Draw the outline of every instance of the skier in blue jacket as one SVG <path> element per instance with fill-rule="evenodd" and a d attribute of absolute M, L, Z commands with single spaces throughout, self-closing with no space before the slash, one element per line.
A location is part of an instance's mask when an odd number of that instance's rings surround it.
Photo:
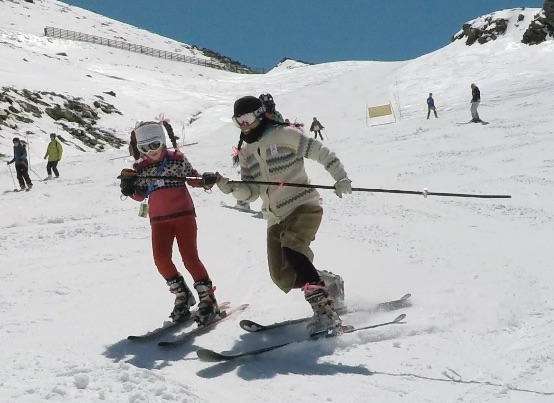
<path fill-rule="evenodd" d="M 428 108 L 427 119 L 429 119 L 431 111 L 433 111 L 436 118 L 438 118 L 437 111 L 436 113 L 436 108 L 434 103 L 433 94 L 431 93 L 429 93 L 429 97 L 427 99 L 427 104 Z"/>
<path fill-rule="evenodd" d="M 28 173 L 28 166 L 27 153 L 25 145 L 19 138 L 13 138 L 14 150 L 14 158 L 7 162 L 8 165 L 15 162 L 16 171 L 21 190 L 30 190 L 33 185 Z"/>

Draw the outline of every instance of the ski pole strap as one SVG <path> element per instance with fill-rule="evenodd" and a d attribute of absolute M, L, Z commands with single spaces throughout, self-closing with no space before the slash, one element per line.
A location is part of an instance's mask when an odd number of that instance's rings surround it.
<path fill-rule="evenodd" d="M 168 161 L 168 155 L 166 151 L 166 154 L 163 160 L 163 161 L 158 168 L 155 175 L 158 179 L 161 178 L 165 178 L 162 176 L 160 176 L 164 169 Z M 152 191 L 155 185 L 156 184 L 152 181 L 151 181 L 148 186 L 145 196 L 147 198 Z"/>

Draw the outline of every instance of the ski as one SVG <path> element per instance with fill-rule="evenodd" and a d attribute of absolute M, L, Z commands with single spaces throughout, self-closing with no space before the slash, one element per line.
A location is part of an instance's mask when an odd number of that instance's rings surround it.
<path fill-rule="evenodd" d="M 195 142 L 191 143 L 183 144 L 182 147 L 185 147 L 194 145 L 198 144 L 198 142 Z"/>
<path fill-rule="evenodd" d="M 131 335 L 127 337 L 128 340 L 135 341 L 149 341 L 162 335 L 164 335 L 172 331 L 176 331 L 182 328 L 188 327 L 190 325 L 194 322 L 194 320 L 196 309 L 192 309 L 190 316 L 186 320 L 179 322 L 169 322 L 169 324 L 160 327 L 148 332 L 141 335 Z M 226 309 L 230 303 L 226 301 L 218 305 L 221 310 Z"/>
<path fill-rule="evenodd" d="M 158 343 L 158 346 L 163 347 L 175 347 L 180 345 L 197 336 L 207 332 L 211 330 L 218 324 L 232 315 L 241 311 L 245 310 L 250 304 L 243 304 L 239 306 L 228 311 L 221 311 L 220 315 L 213 321 L 205 325 L 200 326 L 188 332 L 176 336 L 173 340 L 169 341 L 162 341 Z"/>
<path fill-rule="evenodd" d="M 337 310 L 337 314 L 341 315 L 363 311 L 376 312 L 383 312 L 403 308 L 410 305 L 409 300 L 412 294 L 408 293 L 403 296 L 399 299 L 380 303 L 368 308 L 364 307 L 351 309 L 346 308 Z M 250 320 L 241 320 L 239 324 L 242 329 L 249 332 L 259 332 L 306 322 L 310 320 L 312 316 L 306 317 L 278 322 L 268 325 L 263 325 Z"/>
<path fill-rule="evenodd" d="M 232 209 L 237 211 L 251 214 L 254 217 L 259 218 L 263 218 L 263 215 L 261 211 L 257 211 L 252 209 L 247 209 L 229 205 L 224 202 L 220 202 L 220 205 L 225 208 Z"/>
<path fill-rule="evenodd" d="M 229 361 L 240 358 L 259 355 L 267 352 L 276 350 L 286 346 L 306 341 L 317 340 L 324 338 L 328 338 L 337 337 L 343 334 L 352 333 L 358 331 L 370 329 L 395 324 L 403 323 L 402 321 L 407 315 L 402 314 L 391 321 L 361 327 L 347 326 L 342 326 L 342 333 L 334 335 L 329 335 L 325 332 L 310 335 L 307 339 L 291 341 L 276 345 L 234 354 L 219 353 L 209 349 L 202 349 L 197 350 L 197 356 L 201 361 L 212 362 L 216 362 Z"/>

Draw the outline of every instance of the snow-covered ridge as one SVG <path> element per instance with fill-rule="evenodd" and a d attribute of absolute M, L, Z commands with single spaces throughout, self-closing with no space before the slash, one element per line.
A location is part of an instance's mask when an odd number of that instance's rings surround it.
<path fill-rule="evenodd" d="M 453 41 L 464 40 L 467 45 L 482 44 L 502 38 L 527 43 L 523 40 L 533 25 L 535 25 L 537 19 L 544 15 L 544 10 L 537 8 L 516 8 L 498 11 L 479 17 L 464 24 L 461 30 L 456 33 L 450 40 Z M 543 39 L 549 38 L 546 34 Z"/>

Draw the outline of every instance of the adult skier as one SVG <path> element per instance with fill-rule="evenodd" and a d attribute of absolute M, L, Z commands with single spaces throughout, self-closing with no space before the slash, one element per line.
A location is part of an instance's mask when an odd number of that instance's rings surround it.
<path fill-rule="evenodd" d="M 21 190 L 28 190 L 32 189 L 33 185 L 28 173 L 28 167 L 27 152 L 26 148 L 25 143 L 17 137 L 13 139 L 13 145 L 14 155 L 13 159 L 7 162 L 8 165 L 15 162 L 15 165 L 17 177 Z"/>
<path fill-rule="evenodd" d="M 335 310 L 344 302 L 344 290 L 342 278 L 331 273 L 316 270 L 312 262 L 314 256 L 309 243 L 314 239 L 322 219 L 323 210 L 319 201 L 319 193 L 313 188 L 261 185 L 245 183 L 231 183 L 227 177 L 220 177 L 217 184 L 222 193 L 231 194 L 238 200 L 249 202 L 261 197 L 263 217 L 268 221 L 267 238 L 267 252 L 270 275 L 274 283 L 286 293 L 295 288 L 301 288 L 314 313 L 309 329 L 313 332 L 324 331 L 339 333 L 341 321 Z M 352 192 L 351 183 L 338 157 L 318 141 L 308 138 L 295 128 L 270 120 L 259 98 L 247 96 L 237 100 L 234 105 L 233 121 L 241 131 L 240 137 L 244 144 L 238 150 L 237 157 L 241 170 L 241 178 L 245 181 L 278 181 L 308 184 L 309 180 L 304 165 L 304 157 L 321 163 L 335 180 L 335 194 L 340 197 Z"/>
<path fill-rule="evenodd" d="M 52 179 L 52 170 L 54 173 L 56 178 L 59 178 L 59 172 L 57 166 L 62 157 L 63 149 L 61 144 L 56 138 L 56 134 L 51 132 L 50 137 L 51 141 L 49 142 L 44 158 L 48 160 L 47 167 L 46 165 L 47 173 L 47 180 Z"/>
<path fill-rule="evenodd" d="M 314 132 L 314 139 L 317 139 L 318 134 L 319 136 L 323 141 L 323 137 L 321 133 L 321 130 L 324 129 L 324 126 L 320 123 L 316 117 L 313 117 L 313 120 L 309 130 Z"/>
<path fill-rule="evenodd" d="M 472 122 L 477 123 L 478 123 L 482 122 L 477 111 L 477 109 L 480 103 L 480 91 L 478 87 L 474 84 L 472 82 L 471 86 L 472 92 L 472 98 L 470 102 L 471 104 L 470 110 L 472 117 Z"/>

